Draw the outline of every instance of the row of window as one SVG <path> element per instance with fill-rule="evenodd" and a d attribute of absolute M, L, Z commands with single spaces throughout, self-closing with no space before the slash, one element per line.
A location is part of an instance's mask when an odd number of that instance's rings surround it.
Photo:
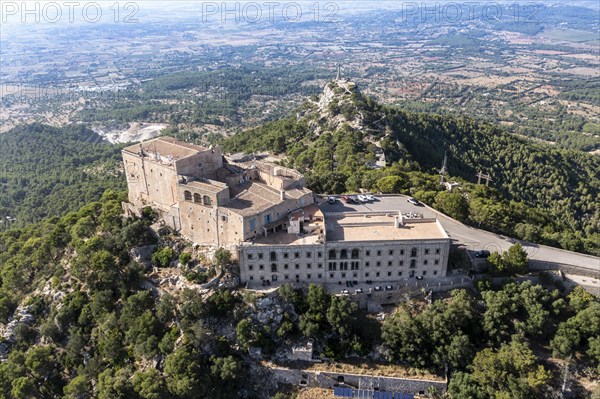
<path fill-rule="evenodd" d="M 339 266 L 339 271 L 354 270 L 359 270 L 360 266 L 358 261 L 354 261 L 350 262 L 328 262 L 328 271 L 337 271 Z M 271 272 L 278 272 L 278 265 L 274 263 L 270 265 Z M 416 269 L 416 259 L 411 259 L 409 268 Z M 259 264 L 258 270 L 263 271 L 265 268 L 263 264 Z M 254 265 L 248 265 L 248 271 L 254 271 Z M 422 262 L 422 266 L 427 266 L 429 263 L 427 259 Z M 289 269 L 289 264 L 284 264 L 282 269 L 287 270 Z M 393 262 L 388 260 L 387 266 L 392 268 Z M 316 268 L 322 269 L 324 264 L 318 263 Z M 433 260 L 434 265 L 439 265 L 439 259 Z M 398 264 L 401 268 L 404 264 L 404 261 L 400 260 Z M 307 270 L 312 268 L 312 264 L 308 263 L 306 266 Z M 295 269 L 300 270 L 300 264 L 295 264 Z M 380 267 L 381 266 L 381 262 L 377 261 L 375 266 Z M 370 262 L 365 262 L 365 267 L 370 267 Z"/>
<path fill-rule="evenodd" d="M 277 253 L 275 252 L 270 252 L 270 256 L 269 257 L 270 261 L 277 261 Z M 300 252 L 294 252 L 293 254 L 293 258 L 298 259 L 302 256 Z M 247 259 L 250 260 L 254 259 L 254 254 L 250 253 L 248 254 L 247 255 Z M 312 258 L 313 254 L 312 253 L 307 251 L 306 254 L 306 258 Z M 289 259 L 289 253 L 285 252 L 284 254 L 283 252 L 283 259 Z M 262 252 L 257 254 L 259 260 L 262 260 L 264 256 Z M 320 250 L 317 254 L 317 258 L 322 258 L 322 253 Z"/>
<path fill-rule="evenodd" d="M 358 278 L 358 273 L 352 273 L 352 275 L 343 272 L 339 274 L 341 279 L 350 278 Z M 272 275 L 271 278 L 272 281 L 277 281 L 279 277 L 278 275 Z M 409 272 L 409 277 L 414 277 L 418 274 L 414 271 Z M 335 273 L 329 273 L 329 279 L 335 279 Z M 374 275 L 375 278 L 381 277 L 381 273 L 377 271 Z M 319 280 L 323 278 L 323 273 L 319 273 L 316 275 Z M 403 277 L 403 273 L 404 272 L 400 271 L 396 273 L 398 277 Z M 422 276 L 426 276 L 428 271 L 424 270 L 420 272 Z M 311 274 L 307 274 L 306 277 L 307 280 L 311 280 L 313 275 Z M 387 272 L 387 277 L 393 277 L 393 273 L 390 271 Z M 284 274 L 284 279 L 289 280 L 289 274 Z M 300 280 L 300 275 L 296 274 L 295 277 L 296 281 Z M 366 278 L 370 277 L 370 273 L 366 272 L 364 277 Z M 437 275 L 439 271 L 434 270 L 432 275 Z M 249 280 L 254 280 L 254 276 L 249 276 Z M 260 276 L 260 280 L 264 280 L 266 278 L 264 276 Z"/>
<path fill-rule="evenodd" d="M 185 192 L 184 190 L 184 199 L 187 201 L 192 201 L 195 203 L 197 203 L 205 205 L 211 205 L 212 201 L 210 197 L 206 195 L 202 196 L 201 194 L 196 193 L 192 194 L 191 192 L 186 190 Z"/>
<path fill-rule="evenodd" d="M 337 259 L 337 253 L 335 249 L 331 249 L 328 253 L 328 259 Z M 350 254 L 351 259 L 358 259 L 360 252 L 358 249 L 353 249 Z M 342 249 L 339 254 L 339 259 L 348 259 L 348 250 Z M 411 257 L 416 257 L 418 253 L 418 248 L 414 247 L 411 250 Z M 390 256 L 394 256 L 395 252 L 392 248 L 386 252 Z M 376 256 L 382 256 L 383 250 L 376 250 Z M 365 256 L 371 256 L 371 250 L 365 250 Z M 430 254 L 430 249 L 424 249 L 424 254 L 426 255 Z M 404 249 L 400 249 L 399 252 L 400 255 L 404 255 L 405 253 Z M 439 248 L 435 249 L 435 254 L 440 254 L 440 249 Z"/>
<path fill-rule="evenodd" d="M 278 270 L 278 265 L 276 264 L 271 264 L 270 269 L 271 267 L 271 272 L 277 272 Z M 283 267 L 284 271 L 289 269 L 289 265 L 284 263 Z M 254 270 L 254 266 L 252 265 L 248 265 L 248 269 L 249 271 L 253 271 Z M 312 268 L 312 264 L 308 263 L 306 266 L 307 270 Z M 322 263 L 319 263 L 317 266 L 318 269 L 322 269 L 323 267 Z M 264 265 L 260 264 L 258 270 L 264 270 Z M 297 270 L 301 269 L 299 264 L 295 264 L 295 269 Z"/>
<path fill-rule="evenodd" d="M 350 253 L 350 259 L 358 259 L 360 255 L 360 249 L 353 249 L 350 251 L 342 249 L 339 254 L 339 259 L 348 259 Z M 338 259 L 337 252 L 334 248 L 328 251 L 328 259 Z M 272 251 L 269 255 L 269 261 L 277 261 L 278 256 L 277 252 Z M 411 257 L 417 257 L 418 249 L 415 247 L 411 249 Z M 297 251 L 293 253 L 293 257 L 297 259 L 301 257 L 301 253 Z M 283 252 L 283 259 L 289 259 L 290 254 L 287 252 Z M 254 257 L 254 254 L 248 252 L 247 259 L 251 261 Z M 312 258 L 313 252 L 307 251 L 305 255 L 308 258 Z M 423 252 L 425 256 L 431 253 L 430 249 L 426 248 Z M 395 252 L 392 248 L 391 250 L 388 250 L 388 255 L 393 256 Z M 371 250 L 365 250 L 365 256 L 371 256 Z M 263 259 L 263 253 L 258 253 L 257 255 L 259 260 Z M 382 256 L 382 251 L 377 249 L 376 254 L 378 256 Z M 322 258 L 322 252 L 318 250 L 317 255 L 318 258 Z M 405 250 L 399 250 L 399 255 L 405 255 Z M 435 254 L 440 254 L 440 248 L 435 249 Z"/>

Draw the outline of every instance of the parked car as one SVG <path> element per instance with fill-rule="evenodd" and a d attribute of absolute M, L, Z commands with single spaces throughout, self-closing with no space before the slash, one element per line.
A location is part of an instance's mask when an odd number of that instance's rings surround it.
<path fill-rule="evenodd" d="M 375 201 L 375 197 L 371 194 L 366 194 L 365 196 L 368 201 Z"/>
<path fill-rule="evenodd" d="M 416 279 L 419 280 L 423 280 L 423 276 L 416 276 Z"/>
<path fill-rule="evenodd" d="M 359 294 L 363 293 L 363 289 L 359 288 L 355 290 L 356 295 L 357 294 Z"/>
<path fill-rule="evenodd" d="M 344 195 L 342 196 L 341 197 L 342 201 L 345 203 L 350 203 L 351 201 L 349 196 Z"/>
<path fill-rule="evenodd" d="M 337 201 L 336 197 L 330 196 L 329 196 L 327 200 L 329 204 L 333 204 Z"/>
<path fill-rule="evenodd" d="M 382 291 L 382 287 L 380 286 L 375 286 L 374 289 L 374 291 Z"/>
<path fill-rule="evenodd" d="M 475 252 L 474 256 L 478 258 L 486 258 L 490 256 L 490 251 L 486 250 L 480 250 Z"/>
<path fill-rule="evenodd" d="M 408 202 L 412 204 L 417 206 L 420 205 L 420 202 L 414 198 L 408 198 L 407 201 Z"/>
<path fill-rule="evenodd" d="M 341 292 L 342 295 L 348 295 L 349 293 L 350 292 L 346 289 L 343 289 Z"/>
<path fill-rule="evenodd" d="M 351 202 L 356 203 L 360 203 L 360 202 L 357 196 L 355 195 L 351 195 L 349 198 Z"/>
<path fill-rule="evenodd" d="M 393 290 L 393 286 L 389 285 L 388 284 L 385 288 L 386 291 L 390 291 Z"/>
<path fill-rule="evenodd" d="M 358 195 L 357 198 L 360 203 L 365 203 L 369 201 L 367 199 L 366 196 L 362 195 Z"/>

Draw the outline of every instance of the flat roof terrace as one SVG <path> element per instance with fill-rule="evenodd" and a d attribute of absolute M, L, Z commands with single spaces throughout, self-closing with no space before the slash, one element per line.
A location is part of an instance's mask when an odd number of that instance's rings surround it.
<path fill-rule="evenodd" d="M 148 158 L 149 157 L 158 156 L 175 160 L 182 159 L 196 154 L 200 152 L 206 151 L 206 148 L 199 146 L 179 141 L 171 137 L 159 137 L 159 138 L 132 145 L 124 148 L 123 151 L 138 155 L 141 147 Z"/>
<path fill-rule="evenodd" d="M 396 226 L 395 222 L 397 215 L 391 214 L 387 215 L 369 214 L 349 214 L 337 216 L 326 216 L 326 227 L 327 241 L 331 242 L 342 241 L 356 242 L 363 241 L 386 241 L 409 240 L 448 239 L 447 235 L 438 221 L 433 219 L 426 219 L 410 221 L 405 221 L 404 225 Z"/>
<path fill-rule="evenodd" d="M 296 234 L 289 234 L 285 231 L 279 231 L 274 233 L 270 233 L 266 236 L 261 236 L 257 237 L 250 242 L 243 243 L 247 245 L 269 246 L 280 245 L 312 245 L 323 244 L 321 234 L 316 233 L 300 235 Z"/>
<path fill-rule="evenodd" d="M 224 189 L 228 189 L 228 186 L 224 183 L 218 181 L 207 179 L 197 180 L 188 181 L 187 183 L 183 183 L 182 186 L 188 186 L 192 188 L 196 188 L 212 192 L 217 193 L 224 190 Z"/>

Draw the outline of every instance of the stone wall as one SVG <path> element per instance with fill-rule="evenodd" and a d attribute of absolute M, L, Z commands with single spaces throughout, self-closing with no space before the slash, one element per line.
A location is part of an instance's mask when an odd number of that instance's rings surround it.
<path fill-rule="evenodd" d="M 559 270 L 565 273 L 593 278 L 600 279 L 600 263 L 596 269 L 596 270 L 569 265 L 558 263 L 536 260 L 529 260 L 529 268 L 532 270 Z"/>
<path fill-rule="evenodd" d="M 402 282 L 391 291 L 377 291 L 365 292 L 361 294 L 353 294 L 348 297 L 357 302 L 360 308 L 367 309 L 371 312 L 377 312 L 382 305 L 396 304 L 404 301 L 408 298 L 421 294 L 423 290 L 437 292 L 449 291 L 455 289 L 471 287 L 474 282 L 468 277 L 463 278 L 449 279 L 442 281 L 430 281 L 424 280 L 413 282 Z"/>
<path fill-rule="evenodd" d="M 377 388 L 382 391 L 422 394 L 427 392 L 428 387 L 432 386 L 436 387 L 439 391 L 445 391 L 447 386 L 447 381 L 438 381 L 419 379 L 401 378 L 343 373 L 311 371 L 296 369 L 272 368 L 271 370 L 276 380 L 280 383 L 302 386 L 317 387 L 331 389 L 335 386 L 346 386 L 354 388 L 369 389 Z"/>

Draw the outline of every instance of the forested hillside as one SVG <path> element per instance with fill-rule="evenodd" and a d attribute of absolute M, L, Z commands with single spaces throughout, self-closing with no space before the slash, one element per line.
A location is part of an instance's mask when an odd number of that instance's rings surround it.
<path fill-rule="evenodd" d="M 0 234 L 0 397 L 15 398 L 113 399 L 272 398 L 279 389 L 266 366 L 249 355 L 250 348 L 260 348 L 264 357 L 277 364 L 293 346 L 311 338 L 317 355 L 342 363 L 371 354 L 376 364 L 416 378 L 450 373 L 449 398 L 558 398 L 566 365 L 570 369 L 569 390 L 580 397 L 589 397 L 589 389 L 600 389 L 592 383 L 600 373 L 600 303 L 580 287 L 568 295 L 563 285 L 544 274 L 539 278 L 545 286 L 509 281 L 496 285 L 481 279 L 471 291 L 458 290 L 429 304 L 423 298 L 408 301 L 383 320 L 372 318 L 348 298 L 332 295 L 316 284 L 304 290 L 285 286 L 267 298 L 228 285 L 201 291 L 195 283 L 214 275 L 218 266 L 234 282 L 235 270 L 223 248 L 212 262 L 175 234 L 155 236 L 148 227 L 156 220 L 148 208 L 141 219 L 122 219 L 121 204 L 127 193 L 101 190 L 122 185 L 119 148 L 105 144 L 92 131 L 73 125 L 61 129 L 32 124 L 3 134 L 2 209 L 13 210 L 18 222 L 3 222 L 13 228 Z M 388 193 L 407 192 L 452 216 L 484 228 L 576 250 L 598 252 L 597 212 L 598 166 L 596 159 L 519 140 L 493 127 L 462 118 L 450 118 L 385 108 L 356 92 L 346 93 L 332 86 L 328 99 L 310 102 L 297 117 L 274 122 L 231 138 L 225 145 L 228 150 L 268 150 L 289 156 L 286 162 L 306 173 L 308 184 L 317 191 L 335 193 L 363 188 Z M 444 151 L 448 151 L 450 174 L 462 183 L 462 191 L 451 193 L 441 190 L 435 168 L 441 164 Z M 480 169 L 493 175 L 492 188 L 473 184 L 473 173 Z M 160 276 L 163 271 L 185 283 L 174 290 Z M 388 166 L 380 169 L 373 166 L 383 150 Z M 19 229 L 16 224 L 62 213 Z M 275 398 L 294 397 L 286 391 Z M 147 257 L 135 255 L 149 248 Z"/>
<path fill-rule="evenodd" d="M 600 355 L 600 302 L 580 287 L 567 295 L 562 285 L 545 278 L 545 286 L 510 282 L 494 287 L 485 279 L 476 284 L 477 290 L 457 290 L 429 305 L 423 298 L 408 301 L 382 321 L 361 310 L 348 298 L 327 293 L 322 286 L 313 285 L 303 290 L 286 285 L 268 296 L 228 287 L 200 290 L 193 288 L 168 289 L 169 285 L 156 278 L 157 270 L 178 274 L 205 262 L 193 248 L 172 234 L 155 237 L 148 228 L 154 221 L 152 212 L 146 210 L 142 219 L 122 219 L 120 204 L 127 194 L 108 191 L 99 200 L 61 218 L 54 217 L 28 227 L 0 233 L 0 397 L 17 399 L 46 398 L 150 399 L 245 398 L 249 399 L 294 398 L 293 394 L 275 384 L 266 362 L 260 362 L 248 354 L 248 348 L 260 348 L 265 359 L 277 364 L 298 344 L 312 338 L 316 354 L 344 366 L 345 362 L 374 356 L 376 365 L 416 379 L 443 374 L 447 365 L 450 373 L 449 393 L 451 399 L 559 398 L 564 368 L 569 363 L 569 390 L 576 397 L 588 397 L 590 388 L 600 393 L 596 383 L 583 387 L 580 382 L 598 379 Z M 236 270 L 228 263 L 228 252 L 220 248 L 215 263 L 229 273 Z M 132 250 L 154 245 L 154 256 L 135 259 Z"/>
<path fill-rule="evenodd" d="M 151 212 L 142 220 L 126 220 L 121 218 L 121 201 L 126 200 L 126 194 L 107 191 L 100 202 L 94 202 L 62 218 L 52 218 L 24 229 L 0 233 L 0 273 L 2 285 L 0 291 L 0 397 L 17 399 L 48 398 L 79 399 L 92 396 L 100 399 L 219 398 L 233 398 L 245 373 L 227 342 L 209 333 L 200 320 L 209 315 L 226 315 L 240 301 L 227 290 L 216 293 L 205 302 L 196 291 L 183 290 L 177 298 L 165 293 L 160 299 L 149 290 L 144 267 L 130 258 L 129 251 L 136 246 L 157 243 L 147 226 L 153 221 Z"/>
<path fill-rule="evenodd" d="M 69 125 L 59 128 L 38 124 L 20 126 L 0 135 L 0 230 L 11 227 L 24 226 L 50 216 L 61 216 L 99 198 L 106 189 L 125 189 L 125 182 L 121 169 L 120 147 L 103 142 L 101 137 L 92 131 L 80 125 Z"/>
<path fill-rule="evenodd" d="M 309 103 L 299 117 L 270 123 L 234 136 L 224 143 L 226 149 L 233 151 L 268 151 L 287 155 L 289 165 L 306 173 L 309 186 L 318 192 L 339 193 L 356 191 L 360 188 L 376 191 L 409 193 L 459 219 L 488 229 L 533 241 L 600 255 L 599 225 L 600 221 L 600 158 L 592 155 L 559 149 L 516 137 L 491 125 L 477 122 L 467 117 L 442 116 L 428 113 L 416 113 L 383 106 L 363 96 L 357 91 L 349 93 L 334 87 L 335 97 Z M 445 151 L 448 155 L 449 175 L 463 183 L 462 194 L 441 193 L 437 172 L 442 164 Z M 478 171 L 491 175 L 490 189 L 473 186 Z M 371 165 L 379 151 L 384 151 L 388 167 L 378 170 Z"/>

